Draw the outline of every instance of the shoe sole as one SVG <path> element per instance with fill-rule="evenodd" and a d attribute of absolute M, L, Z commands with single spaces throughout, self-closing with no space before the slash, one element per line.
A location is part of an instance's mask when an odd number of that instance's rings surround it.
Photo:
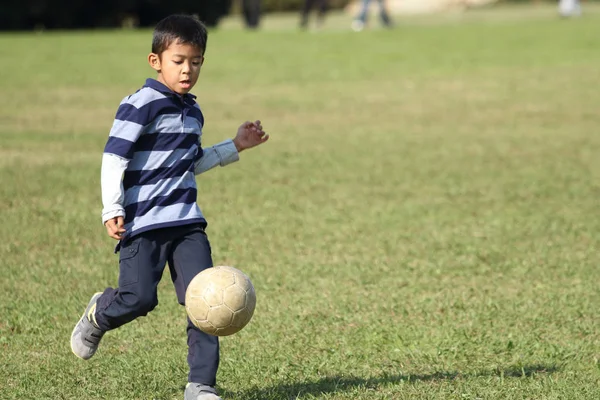
<path fill-rule="evenodd" d="M 83 360 L 87 361 L 87 359 L 80 357 L 75 351 L 73 347 L 73 340 L 72 340 L 76 330 L 80 323 L 86 315 L 89 307 L 92 302 L 96 303 L 98 296 L 99 298 L 102 293 L 103 292 L 96 292 L 92 297 L 89 302 L 85 309 L 83 314 L 73 329 L 71 335 L 70 345 L 72 353 L 77 357 Z"/>

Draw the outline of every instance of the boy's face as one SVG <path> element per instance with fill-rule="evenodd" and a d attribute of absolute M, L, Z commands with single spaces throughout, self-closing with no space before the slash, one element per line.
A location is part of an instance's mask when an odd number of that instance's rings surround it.
<path fill-rule="evenodd" d="M 189 44 L 185 44 L 175 41 L 160 55 L 153 53 L 149 55 L 148 60 L 151 67 L 157 71 L 158 75 L 157 80 L 165 85 L 178 94 L 185 94 L 189 92 L 197 82 L 202 64 L 204 60 L 203 53 L 203 49 L 197 47 Z"/>

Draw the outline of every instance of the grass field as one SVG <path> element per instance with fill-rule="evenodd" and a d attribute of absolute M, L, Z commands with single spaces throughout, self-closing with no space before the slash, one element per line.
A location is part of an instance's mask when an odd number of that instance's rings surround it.
<path fill-rule="evenodd" d="M 253 321 L 239 334 L 223 339 L 218 388 L 226 400 L 337 399 L 600 399 L 600 290 L 600 226 L 599 43 L 600 9 L 591 7 L 581 20 L 557 20 L 554 7 L 491 9 L 464 14 L 401 19 L 398 29 L 350 33 L 348 16 L 333 16 L 322 33 L 296 32 L 297 16 L 272 17 L 259 32 L 245 33 L 234 18 L 210 35 L 206 64 L 195 92 L 206 116 L 205 146 L 232 136 L 243 120 L 260 118 L 273 139 L 267 145 L 244 154 L 240 163 L 199 176 L 199 203 L 208 219 L 215 263 L 238 266 L 252 277 L 259 301 Z M 144 59 L 150 47 L 150 31 L 105 32 L 0 35 L 4 69 L 0 81 L 3 101 L 0 110 L 0 260 L 0 399 L 181 399 L 187 375 L 184 308 L 178 306 L 168 273 L 160 284 L 159 305 L 153 313 L 106 335 L 96 357 L 85 363 L 70 353 L 69 336 L 91 294 L 117 282 L 118 263 L 100 220 L 99 168 L 102 150 L 119 101 L 152 74 Z"/>

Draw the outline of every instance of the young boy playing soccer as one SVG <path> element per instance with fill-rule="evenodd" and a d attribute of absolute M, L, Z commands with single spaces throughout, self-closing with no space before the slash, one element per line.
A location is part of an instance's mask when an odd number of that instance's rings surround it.
<path fill-rule="evenodd" d="M 184 304 L 186 288 L 194 276 L 212 265 L 210 245 L 205 232 L 206 222 L 197 204 L 197 190 L 195 176 L 218 165 L 224 166 L 238 160 L 238 152 L 265 143 L 268 139 L 259 121 L 243 123 L 234 138 L 204 149 L 200 146 L 204 118 L 194 96 L 189 93 L 196 83 L 203 63 L 207 40 L 206 27 L 194 17 L 173 14 L 158 23 L 153 34 L 152 51 L 148 58 L 149 64 L 157 73 L 157 79 L 148 79 L 142 88 L 121 102 L 103 154 L 101 176 L 103 208 L 102 219 L 109 236 L 119 241 L 117 248 L 120 266 L 118 288 L 109 288 L 93 296 L 71 335 L 71 347 L 76 356 L 87 360 L 94 355 L 105 332 L 119 327 L 153 310 L 158 303 L 157 287 L 167 262 L 180 304 Z M 219 360 L 219 339 L 200 331 L 187 319 L 189 377 L 184 396 L 185 400 L 220 400 L 214 388 Z"/>

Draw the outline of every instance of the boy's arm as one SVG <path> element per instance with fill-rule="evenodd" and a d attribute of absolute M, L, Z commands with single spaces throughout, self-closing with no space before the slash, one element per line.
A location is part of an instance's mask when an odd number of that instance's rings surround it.
<path fill-rule="evenodd" d="M 227 140 L 211 147 L 201 149 L 200 147 L 199 152 L 201 155 L 195 162 L 195 174 L 197 175 L 207 171 L 217 166 L 225 166 L 239 160 L 239 154 L 233 141 L 234 140 Z"/>
<path fill-rule="evenodd" d="M 239 160 L 239 152 L 254 147 L 263 143 L 269 139 L 269 135 L 263 131 L 261 122 L 257 120 L 254 122 L 246 122 L 239 127 L 236 136 L 233 140 L 227 140 L 214 146 L 205 149 L 199 148 L 199 156 L 195 162 L 195 175 L 200 174 L 218 165 L 224 166 Z"/>
<path fill-rule="evenodd" d="M 135 144 L 143 132 L 145 124 L 147 123 L 145 114 L 132 104 L 128 103 L 129 98 L 125 98 L 120 104 L 104 150 L 101 169 L 101 186 L 103 207 L 102 214 L 102 220 L 103 224 L 116 217 L 125 217 L 123 176 L 133 156 Z"/>
<path fill-rule="evenodd" d="M 102 221 L 104 225 L 107 221 L 116 217 L 125 217 L 124 204 L 124 191 L 122 178 L 129 162 L 130 161 L 109 153 L 104 153 L 102 158 L 101 177 L 101 185 L 103 209 L 102 212 Z"/>

